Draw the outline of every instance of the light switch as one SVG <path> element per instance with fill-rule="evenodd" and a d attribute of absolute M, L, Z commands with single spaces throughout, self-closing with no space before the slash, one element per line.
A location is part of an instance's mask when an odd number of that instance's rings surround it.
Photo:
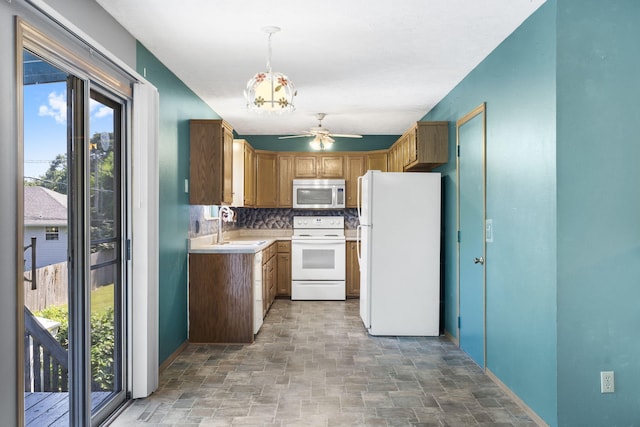
<path fill-rule="evenodd" d="M 493 241 L 493 230 L 492 219 L 486 219 L 485 231 L 486 241 L 488 243 L 492 243 Z"/>

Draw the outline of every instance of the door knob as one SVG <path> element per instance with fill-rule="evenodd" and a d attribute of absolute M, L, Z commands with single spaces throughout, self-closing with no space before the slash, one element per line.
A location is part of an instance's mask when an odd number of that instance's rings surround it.
<path fill-rule="evenodd" d="M 484 264 L 484 260 L 485 261 L 483 257 L 476 257 L 476 259 L 475 257 L 473 261 L 474 263 L 475 264 Z"/>

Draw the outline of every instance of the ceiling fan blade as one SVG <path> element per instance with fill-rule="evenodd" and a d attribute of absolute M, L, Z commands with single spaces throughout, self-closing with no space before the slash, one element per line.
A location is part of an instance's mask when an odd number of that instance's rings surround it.
<path fill-rule="evenodd" d="M 344 134 L 338 134 L 330 133 L 329 135 L 334 137 L 347 138 L 362 138 L 362 135 Z"/>
<path fill-rule="evenodd" d="M 300 135 L 282 136 L 278 137 L 278 139 L 287 139 L 296 138 L 307 137 L 314 136 L 311 134 L 300 134 Z"/>
<path fill-rule="evenodd" d="M 322 143 L 332 143 L 336 141 L 328 135 L 323 135 L 319 138 L 321 138 Z"/>

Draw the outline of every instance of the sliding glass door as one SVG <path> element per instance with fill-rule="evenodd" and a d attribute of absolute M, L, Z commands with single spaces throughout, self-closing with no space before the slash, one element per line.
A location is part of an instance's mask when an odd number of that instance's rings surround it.
<path fill-rule="evenodd" d="M 82 73 L 52 59 L 50 53 L 24 49 L 22 66 L 23 74 L 24 213 L 23 234 L 25 244 L 24 267 L 25 274 L 24 289 L 24 415 L 25 425 L 64 425 L 85 426 L 99 423 L 125 400 L 126 336 L 125 332 L 126 282 L 125 253 L 126 183 L 123 179 L 125 144 L 126 101 L 96 84 Z"/>

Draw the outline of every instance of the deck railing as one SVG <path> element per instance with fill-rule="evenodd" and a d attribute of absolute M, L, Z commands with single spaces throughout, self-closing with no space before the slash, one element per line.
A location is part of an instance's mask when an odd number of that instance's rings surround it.
<path fill-rule="evenodd" d="M 25 392 L 57 392 L 68 391 L 68 352 L 37 320 L 28 308 L 24 306 L 24 321 L 25 325 L 24 346 L 25 370 L 24 370 Z"/>

